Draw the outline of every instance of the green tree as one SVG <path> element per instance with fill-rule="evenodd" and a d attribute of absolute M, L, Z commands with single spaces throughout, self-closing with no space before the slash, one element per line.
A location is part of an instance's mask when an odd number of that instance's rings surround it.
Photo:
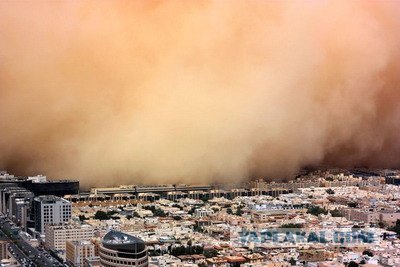
<path fill-rule="evenodd" d="M 113 215 L 118 213 L 118 211 L 112 210 L 113 211 L 108 211 L 107 214 L 109 216 L 113 216 Z"/>
<path fill-rule="evenodd" d="M 195 211 L 196 209 L 196 207 L 195 206 L 191 207 L 191 208 L 188 212 L 188 214 L 192 215 Z"/>
<path fill-rule="evenodd" d="M 369 257 L 373 257 L 374 256 L 372 252 L 368 250 L 364 250 L 362 254 L 363 255 L 368 255 Z"/>
<path fill-rule="evenodd" d="M 226 210 L 228 214 L 233 214 L 232 209 L 231 208 L 227 208 L 227 210 Z"/>
<path fill-rule="evenodd" d="M 331 210 L 330 213 L 332 217 L 342 217 L 342 216 L 341 212 L 337 209 L 333 209 L 335 210 Z"/>
<path fill-rule="evenodd" d="M 166 216 L 165 212 L 161 209 L 159 208 L 157 208 L 152 211 L 154 216 L 159 217 L 164 217 Z"/>
<path fill-rule="evenodd" d="M 302 228 L 302 226 L 303 225 L 299 224 L 287 223 L 289 224 L 285 224 L 281 225 L 281 228 Z"/>
<path fill-rule="evenodd" d="M 202 246 L 197 245 L 193 247 L 193 254 L 203 254 L 203 250 L 204 251 Z"/>
<path fill-rule="evenodd" d="M 220 210 L 218 208 L 214 207 L 212 209 L 214 213 L 216 213 Z"/>
<path fill-rule="evenodd" d="M 161 209 L 154 206 L 144 206 L 144 209 L 152 211 L 153 215 L 157 217 L 164 217 L 166 216 L 165 212 Z"/>
<path fill-rule="evenodd" d="M 181 211 L 182 209 L 183 208 L 179 205 L 175 203 L 171 206 L 177 208 L 179 208 Z"/>
<path fill-rule="evenodd" d="M 359 264 L 353 261 L 350 261 L 348 265 L 346 266 L 349 267 L 359 267 Z"/>
<path fill-rule="evenodd" d="M 400 220 L 397 220 L 395 226 L 391 227 L 388 228 L 389 232 L 390 231 L 396 232 L 397 235 L 400 235 Z"/>
<path fill-rule="evenodd" d="M 78 216 L 80 221 L 82 222 L 88 219 L 88 217 L 87 219 L 85 215 L 80 215 Z"/>
<path fill-rule="evenodd" d="M 174 256 L 178 256 L 187 254 L 186 253 L 186 248 L 183 246 L 178 246 L 173 248 L 172 247 L 171 254 Z"/>
<path fill-rule="evenodd" d="M 311 206 L 307 209 L 307 213 L 317 216 L 321 214 L 325 214 L 325 216 L 328 212 L 327 210 L 318 206 Z"/>
<path fill-rule="evenodd" d="M 204 231 L 202 226 L 200 226 L 196 224 L 193 229 L 193 231 L 198 232 L 203 232 Z"/>
<path fill-rule="evenodd" d="M 330 188 L 326 190 L 327 193 L 331 195 L 335 194 L 334 190 L 333 190 Z"/>
<path fill-rule="evenodd" d="M 218 255 L 218 251 L 215 249 L 211 249 L 209 250 L 204 250 L 203 254 L 206 258 L 210 258 L 215 257 Z"/>
<path fill-rule="evenodd" d="M 356 208 L 358 205 L 358 203 L 354 202 L 349 202 L 347 203 L 348 207 L 352 208 Z"/>
<path fill-rule="evenodd" d="M 242 216 L 244 212 L 243 212 L 241 207 L 238 207 L 235 214 L 238 216 Z"/>
<path fill-rule="evenodd" d="M 106 220 L 110 219 L 110 216 L 105 212 L 100 210 L 96 212 L 94 218 L 100 220 Z"/>

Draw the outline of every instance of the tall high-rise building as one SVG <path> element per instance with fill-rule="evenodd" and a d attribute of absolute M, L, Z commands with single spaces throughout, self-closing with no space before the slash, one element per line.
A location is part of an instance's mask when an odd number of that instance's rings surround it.
<path fill-rule="evenodd" d="M 15 202 L 15 206 L 13 210 L 12 220 L 19 226 L 20 226 L 22 230 L 26 231 L 27 227 L 27 223 L 29 215 L 31 202 L 30 204 L 30 202 L 23 199 L 16 199 Z"/>
<path fill-rule="evenodd" d="M 15 199 L 24 199 L 29 201 L 30 203 L 33 199 L 34 195 L 32 192 L 21 187 L 9 187 L 1 189 L 0 190 L 0 211 L 5 214 L 9 216 L 11 219 L 13 211 L 13 206 L 15 203 Z"/>
<path fill-rule="evenodd" d="M 10 187 L 8 188 L 4 188 L 0 189 L 0 211 L 6 215 L 24 230 L 26 230 L 27 224 L 29 218 L 31 213 L 32 202 L 34 198 L 34 194 L 32 192 L 20 187 Z"/>
<path fill-rule="evenodd" d="M 71 203 L 64 199 L 51 195 L 44 195 L 46 196 L 41 196 L 34 198 L 33 205 L 35 225 L 35 230 L 43 234 L 45 229 L 45 225 L 50 224 L 63 224 L 68 222 L 71 218 Z"/>
<path fill-rule="evenodd" d="M 102 241 L 100 245 L 99 252 L 100 259 L 102 266 L 115 267 L 126 267 L 130 266 L 143 267 L 148 266 L 148 259 L 147 248 L 144 241 L 138 238 L 121 232 L 115 231 L 110 231 L 104 236 Z"/>

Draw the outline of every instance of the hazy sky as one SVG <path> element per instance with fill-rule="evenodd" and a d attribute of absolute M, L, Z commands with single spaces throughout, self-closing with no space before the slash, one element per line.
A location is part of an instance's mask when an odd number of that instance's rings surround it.
<path fill-rule="evenodd" d="M 400 167 L 400 2 L 396 1 L 182 1 L 0 1 L 0 167 L 19 174 L 45 174 L 53 178 L 79 178 L 84 186 L 137 183 L 174 182 L 197 183 L 215 181 L 236 181 L 253 176 L 284 177 L 305 166 L 324 164 L 341 166 Z"/>

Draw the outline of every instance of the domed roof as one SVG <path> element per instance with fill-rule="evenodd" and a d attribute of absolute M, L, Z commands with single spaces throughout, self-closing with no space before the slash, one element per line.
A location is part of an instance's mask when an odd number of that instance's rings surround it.
<path fill-rule="evenodd" d="M 120 252 L 133 253 L 139 253 L 144 251 L 146 247 L 145 246 L 145 242 L 142 240 L 136 237 L 118 231 L 110 230 L 103 238 L 103 239 L 102 243 L 104 247 L 113 250 Z"/>

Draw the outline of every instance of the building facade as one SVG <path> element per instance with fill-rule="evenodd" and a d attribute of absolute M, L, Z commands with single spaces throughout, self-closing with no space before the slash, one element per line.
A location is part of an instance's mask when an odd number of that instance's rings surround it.
<path fill-rule="evenodd" d="M 34 198 L 33 205 L 35 226 L 35 230 L 43 234 L 45 229 L 45 225 L 52 224 L 64 224 L 68 222 L 71 218 L 71 203 L 64 199 L 51 195 L 47 195 L 45 196 L 41 196 Z"/>
<path fill-rule="evenodd" d="M 96 246 L 91 242 L 87 240 L 82 240 L 76 241 L 68 240 L 70 241 L 66 241 L 66 261 L 74 266 L 79 267 L 83 267 L 85 264 L 85 259 L 90 258 L 95 256 L 95 250 L 94 246 Z"/>
<path fill-rule="evenodd" d="M 92 226 L 88 225 L 72 224 L 67 225 L 45 225 L 45 232 L 46 240 L 45 244 L 46 248 L 51 249 L 58 250 L 56 251 L 62 250 L 66 250 L 66 241 L 89 240 L 94 237 L 94 230 Z"/>
<path fill-rule="evenodd" d="M 147 248 L 143 240 L 127 234 L 121 232 L 115 231 L 110 231 L 104 236 L 99 248 L 99 253 L 100 259 L 102 266 L 107 267 L 121 267 L 130 266 L 143 267 L 148 266 L 148 257 Z"/>

